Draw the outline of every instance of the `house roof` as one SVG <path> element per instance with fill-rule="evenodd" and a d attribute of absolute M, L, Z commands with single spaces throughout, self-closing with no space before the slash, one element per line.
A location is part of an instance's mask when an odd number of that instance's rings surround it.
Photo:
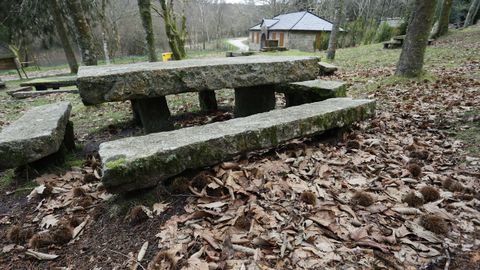
<path fill-rule="evenodd" d="M 306 31 L 331 31 L 334 24 L 308 11 L 299 11 L 301 12 L 296 12 L 278 15 L 271 19 L 263 19 L 261 23 L 254 26 L 248 30 L 261 30 L 261 27 L 265 25 L 269 30 L 283 30 Z"/>

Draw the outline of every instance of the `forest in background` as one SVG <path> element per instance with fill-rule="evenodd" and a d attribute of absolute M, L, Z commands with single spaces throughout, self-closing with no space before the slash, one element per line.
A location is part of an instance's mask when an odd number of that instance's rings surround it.
<path fill-rule="evenodd" d="M 260 22 L 262 18 L 270 18 L 278 14 L 302 10 L 309 10 L 327 20 L 334 20 L 334 0 L 247 0 L 243 3 L 228 3 L 223 0 L 172 0 L 176 14 L 185 15 L 187 32 L 185 48 L 189 51 L 218 51 L 231 49 L 224 39 L 247 36 L 250 27 Z M 51 7 L 38 0 L 5 0 L 0 3 L 0 42 L 9 44 L 18 50 L 19 57 L 24 63 L 33 59 L 43 65 L 54 65 L 65 62 L 61 43 L 55 30 L 55 22 Z M 99 59 L 104 59 L 107 53 L 110 59 L 122 57 L 145 55 L 147 50 L 142 25 L 136 0 L 82 0 L 81 3 L 86 14 L 88 23 L 92 28 L 94 42 Z M 409 12 L 414 1 L 410 0 L 357 0 L 345 0 L 344 15 L 341 26 L 346 32 L 339 37 L 338 47 L 349 47 L 388 40 L 391 36 L 404 33 Z M 159 52 L 170 51 L 163 20 L 160 15 L 159 1 L 152 1 L 152 16 L 154 33 L 156 37 L 155 46 Z M 454 1 L 449 22 L 456 27 L 462 26 L 472 1 L 468 0 Z M 70 39 L 78 40 L 71 17 L 65 15 L 67 11 L 65 1 L 59 1 Z M 399 28 L 393 28 L 383 21 L 393 18 L 405 21 Z M 328 45 L 328 35 L 325 35 L 323 44 Z M 78 56 L 78 46 L 74 46 L 75 51 Z M 437 8 L 437 17 L 441 11 Z"/>

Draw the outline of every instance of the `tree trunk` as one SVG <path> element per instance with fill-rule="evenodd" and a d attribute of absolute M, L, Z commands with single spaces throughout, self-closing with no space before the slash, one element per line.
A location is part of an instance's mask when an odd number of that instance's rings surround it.
<path fill-rule="evenodd" d="M 336 1 L 335 2 L 335 17 L 334 22 L 330 36 L 329 41 L 327 52 L 327 59 L 333 60 L 335 58 L 335 54 L 336 50 L 338 37 L 339 27 L 341 19 L 343 6 L 343 0 L 338 0 Z"/>
<path fill-rule="evenodd" d="M 480 0 L 472 0 L 467 16 L 464 23 L 464 27 L 467 27 L 472 25 L 476 14 L 480 8 Z"/>
<path fill-rule="evenodd" d="M 85 65 L 97 65 L 97 57 L 94 43 L 93 38 L 90 27 L 88 24 L 82 7 L 81 0 L 68 0 L 66 2 L 75 26 L 78 36 L 79 47 L 80 47 L 82 54 L 82 60 Z"/>
<path fill-rule="evenodd" d="M 173 2 L 167 2 L 167 0 L 159 0 L 162 12 L 161 15 L 164 21 L 166 34 L 167 36 L 169 45 L 172 51 L 173 57 L 176 60 L 180 60 L 186 57 L 185 48 L 184 49 L 186 33 L 186 22 L 185 13 L 183 12 L 181 20 L 181 30 L 178 29 L 176 19 L 175 21 Z"/>
<path fill-rule="evenodd" d="M 444 35 L 448 32 L 449 21 L 451 9 L 453 1 L 454 0 L 443 0 L 443 2 L 438 22 L 438 26 L 432 35 L 433 38 L 437 38 Z"/>
<path fill-rule="evenodd" d="M 108 46 L 107 29 L 108 31 L 107 23 L 106 10 L 107 0 L 102 0 L 101 7 L 101 17 L 102 37 L 102 42 L 105 60 L 106 64 L 109 65 L 110 63 L 110 59 Z"/>
<path fill-rule="evenodd" d="M 436 3 L 436 0 L 415 0 L 415 7 L 408 26 L 406 36 L 402 46 L 402 50 L 399 61 L 397 65 L 396 75 L 408 77 L 416 77 L 421 75 L 423 67 L 424 57 L 433 20 Z"/>
<path fill-rule="evenodd" d="M 78 64 L 72 47 L 68 37 L 67 31 L 64 24 L 64 19 L 62 15 L 63 13 L 60 8 L 58 4 L 57 0 L 50 0 L 51 10 L 52 15 L 54 19 L 56 30 L 60 39 L 71 73 L 78 73 Z"/>
<path fill-rule="evenodd" d="M 153 30 L 151 12 L 151 4 L 150 0 L 138 0 L 138 5 L 142 22 L 142 24 L 146 34 L 146 42 L 147 44 L 149 61 L 152 62 L 157 62 L 158 58 L 156 53 L 155 44 L 154 34 Z"/>

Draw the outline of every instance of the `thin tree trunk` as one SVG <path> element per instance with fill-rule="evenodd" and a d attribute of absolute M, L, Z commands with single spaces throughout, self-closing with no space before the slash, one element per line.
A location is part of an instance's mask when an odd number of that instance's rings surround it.
<path fill-rule="evenodd" d="M 467 16 L 464 23 L 464 27 L 467 27 L 472 25 L 475 18 L 475 16 L 477 12 L 480 8 L 480 0 L 472 0 Z"/>
<path fill-rule="evenodd" d="M 107 0 L 102 0 L 101 7 L 101 17 L 102 37 L 102 41 L 105 59 L 106 64 L 108 65 L 110 64 L 110 60 L 108 47 L 107 30 L 108 30 L 107 23 L 106 10 Z"/>
<path fill-rule="evenodd" d="M 334 22 L 330 36 L 329 41 L 327 52 L 327 59 L 333 60 L 335 58 L 335 54 L 336 50 L 338 37 L 339 27 L 341 19 L 343 6 L 343 0 L 337 0 L 335 3 L 335 17 Z"/>
<path fill-rule="evenodd" d="M 78 40 L 79 44 L 82 54 L 82 60 L 85 65 L 97 65 L 97 57 L 94 43 L 93 38 L 90 27 L 87 22 L 84 13 L 81 3 L 81 0 L 68 0 L 66 2 L 74 23 L 76 29 L 78 34 Z"/>
<path fill-rule="evenodd" d="M 138 5 L 142 22 L 142 24 L 146 34 L 146 42 L 147 44 L 149 61 L 152 62 L 157 62 L 158 60 L 155 47 L 155 41 L 152 22 L 151 11 L 151 4 L 150 0 L 138 0 Z"/>
<path fill-rule="evenodd" d="M 397 65 L 396 75 L 408 77 L 416 77 L 421 76 L 424 62 L 424 57 L 433 20 L 436 3 L 436 0 L 415 0 L 415 7 L 408 26 L 399 61 Z"/>
<path fill-rule="evenodd" d="M 78 65 L 73 49 L 69 40 L 67 32 L 64 23 L 63 13 L 60 8 L 58 4 L 57 0 L 50 0 L 51 9 L 55 24 L 56 30 L 60 39 L 71 73 L 78 73 Z"/>
<path fill-rule="evenodd" d="M 438 27 L 437 27 L 432 35 L 433 38 L 437 38 L 444 35 L 448 32 L 449 21 L 451 9 L 453 1 L 454 0 L 443 0 L 443 2 L 438 22 Z"/>

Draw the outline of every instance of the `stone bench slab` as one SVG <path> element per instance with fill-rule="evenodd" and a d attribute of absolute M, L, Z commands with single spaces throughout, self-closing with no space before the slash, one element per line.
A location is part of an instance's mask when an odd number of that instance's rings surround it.
<path fill-rule="evenodd" d="M 82 100 L 86 105 L 90 105 L 108 102 L 157 97 L 188 92 L 196 92 L 208 90 L 217 90 L 227 88 L 241 88 L 309 80 L 314 79 L 318 76 L 320 70 L 318 57 L 278 56 L 247 56 L 243 57 L 212 58 L 204 59 L 190 59 L 178 61 L 102 66 L 82 66 L 79 71 L 77 80 Z"/>
<path fill-rule="evenodd" d="M 336 72 L 338 69 L 339 68 L 334 65 L 326 62 L 320 62 L 318 63 L 320 67 L 320 71 L 322 74 L 323 75 L 330 75 Z"/>
<path fill-rule="evenodd" d="M 64 139 L 65 132 L 71 109 L 70 103 L 66 102 L 61 102 L 52 104 L 35 107 L 26 112 L 22 117 L 0 131 L 0 169 L 12 168 L 31 163 L 58 151 Z"/>
<path fill-rule="evenodd" d="M 106 188 L 112 192 L 125 192 L 153 186 L 165 179 L 178 174 L 185 170 L 210 166 L 229 159 L 239 154 L 250 151 L 274 147 L 284 142 L 301 137 L 321 133 L 329 129 L 346 126 L 374 115 L 375 101 L 371 100 L 353 100 L 349 98 L 332 98 L 324 101 L 257 114 L 242 118 L 236 118 L 231 120 L 165 132 L 149 134 L 144 136 L 127 138 L 100 144 L 99 154 L 103 165 L 103 176 L 102 180 Z"/>
<path fill-rule="evenodd" d="M 49 88 L 57 89 L 61 87 L 75 86 L 77 83 L 76 76 L 60 76 L 58 77 L 40 78 L 28 81 L 20 84 L 20 86 L 30 86 L 34 87 L 38 90 L 45 90 Z"/>
<path fill-rule="evenodd" d="M 318 80 L 312 80 L 308 81 L 300 82 L 279 85 L 275 87 L 275 91 L 284 93 L 286 98 L 287 107 L 300 105 L 302 104 L 316 102 L 331 98 L 340 97 L 345 97 L 347 89 L 346 83 L 340 81 Z"/>
<path fill-rule="evenodd" d="M 310 92 L 326 98 L 341 97 L 345 97 L 347 88 L 345 83 L 340 81 L 322 80 L 309 80 L 311 81 L 297 82 L 278 86 L 274 89 L 278 92 L 287 93 L 285 92 L 294 93 Z"/>
<path fill-rule="evenodd" d="M 77 94 L 80 92 L 76 89 L 72 89 L 74 90 L 54 90 L 34 91 L 18 91 L 11 94 L 12 97 L 19 99 L 27 98 L 31 97 L 35 97 L 39 96 L 55 94 L 64 93 Z"/>

